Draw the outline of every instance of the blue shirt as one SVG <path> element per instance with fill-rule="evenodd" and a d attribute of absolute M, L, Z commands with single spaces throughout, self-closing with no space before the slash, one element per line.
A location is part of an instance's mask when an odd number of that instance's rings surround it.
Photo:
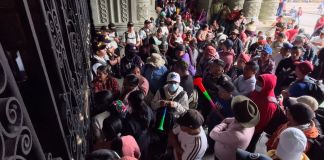
<path fill-rule="evenodd" d="M 307 95 L 307 93 L 309 89 L 309 85 L 310 85 L 309 83 L 304 81 L 305 80 L 308 80 L 309 78 L 307 75 L 304 79 L 304 80 L 298 80 L 296 81 L 290 86 L 288 91 L 290 96 L 293 97 L 299 97 L 305 95 Z"/>

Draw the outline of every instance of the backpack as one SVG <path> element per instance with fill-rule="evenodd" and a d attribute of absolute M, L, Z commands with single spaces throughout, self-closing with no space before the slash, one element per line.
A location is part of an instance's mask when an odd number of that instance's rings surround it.
<path fill-rule="evenodd" d="M 149 34 L 149 32 L 145 30 L 145 28 L 140 29 L 143 30 L 145 32 L 146 36 L 147 37 L 143 39 L 142 42 L 142 46 L 148 46 L 150 43 L 151 34 Z"/>
<path fill-rule="evenodd" d="M 126 30 L 125 35 L 125 43 L 127 43 L 128 37 L 128 32 Z M 135 30 L 135 33 L 136 43 L 138 39 L 138 34 Z"/>
<path fill-rule="evenodd" d="M 310 148 L 308 152 L 307 153 L 307 157 L 308 155 L 309 159 L 314 160 L 323 160 L 324 158 L 324 135 L 319 135 L 317 138 L 313 139 L 308 139 L 308 141 L 310 144 Z"/>
<path fill-rule="evenodd" d="M 317 80 L 313 78 L 309 77 L 309 79 L 304 81 L 309 84 L 309 91 L 308 89 L 307 95 L 314 97 L 318 102 L 320 105 L 324 100 L 324 85 L 322 80 Z"/>
<path fill-rule="evenodd" d="M 286 122 L 287 122 L 286 114 L 285 114 L 284 110 L 277 99 L 274 97 L 268 97 L 268 101 L 275 104 L 277 109 L 276 110 L 273 116 L 263 131 L 270 135 L 272 135 L 277 129 L 280 125 L 285 123 Z"/>

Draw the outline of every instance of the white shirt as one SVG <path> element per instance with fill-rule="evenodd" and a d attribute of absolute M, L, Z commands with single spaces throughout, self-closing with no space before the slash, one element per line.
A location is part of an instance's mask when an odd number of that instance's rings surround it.
<path fill-rule="evenodd" d="M 136 43 L 140 41 L 140 38 L 137 32 L 137 36 L 135 31 L 131 32 L 132 33 L 127 32 L 128 39 L 127 37 L 127 43 L 126 41 L 126 31 L 123 35 L 122 42 L 126 43 L 126 44 L 130 44 L 131 43 L 136 45 Z"/>
<path fill-rule="evenodd" d="M 160 27 L 162 31 L 163 36 L 164 35 L 168 35 L 169 33 L 168 27 L 167 26 L 163 26 L 161 27 Z"/>
<path fill-rule="evenodd" d="M 201 160 L 203 157 L 208 146 L 207 139 L 206 135 L 202 127 L 200 127 L 200 133 L 197 135 L 190 135 L 187 133 L 182 131 L 179 125 L 173 129 L 173 133 L 176 135 L 177 135 L 179 143 L 181 144 L 181 147 L 184 151 L 182 155 L 182 160 Z M 177 157 L 176 155 L 175 158 Z"/>
<path fill-rule="evenodd" d="M 283 59 L 290 57 L 291 56 L 285 57 L 284 58 L 281 54 L 277 54 L 277 55 L 273 57 L 273 59 L 275 62 L 275 69 L 276 69 L 280 61 Z"/>
<path fill-rule="evenodd" d="M 256 80 L 255 76 L 253 76 L 250 78 L 245 80 L 243 75 L 241 75 L 236 79 L 234 81 L 234 85 L 236 89 L 233 94 L 234 96 L 238 95 L 242 95 L 246 96 L 253 91 L 254 91 L 256 82 Z"/>
<path fill-rule="evenodd" d="M 107 60 L 109 60 L 109 57 L 108 59 L 104 59 L 108 57 L 105 56 L 105 58 L 100 57 L 96 55 L 94 55 L 94 58 L 98 60 L 100 62 L 98 63 L 93 64 L 92 68 L 94 73 L 97 74 L 97 68 L 102 65 L 105 64 L 107 65 Z"/>

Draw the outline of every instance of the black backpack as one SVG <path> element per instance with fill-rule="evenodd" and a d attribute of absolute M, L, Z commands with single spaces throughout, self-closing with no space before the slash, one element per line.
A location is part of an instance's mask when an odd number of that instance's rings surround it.
<path fill-rule="evenodd" d="M 314 160 L 323 160 L 324 158 L 324 135 L 319 135 L 317 138 L 313 139 L 308 139 L 308 141 L 310 144 L 310 148 L 308 152 L 307 153 L 307 157 L 308 155 L 309 159 Z"/>
<path fill-rule="evenodd" d="M 309 84 L 309 89 L 307 95 L 314 97 L 318 102 L 320 105 L 324 100 L 324 85 L 322 80 L 317 80 L 310 77 L 308 78 L 310 79 L 305 80 L 303 80 Z"/>

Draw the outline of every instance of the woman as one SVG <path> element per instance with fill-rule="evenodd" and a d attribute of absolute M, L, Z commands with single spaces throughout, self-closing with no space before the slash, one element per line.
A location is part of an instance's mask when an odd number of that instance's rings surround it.
<path fill-rule="evenodd" d="M 108 67 L 102 65 L 97 68 L 97 76 L 92 83 L 94 88 L 93 88 L 95 93 L 97 93 L 101 91 L 108 90 L 112 92 L 113 92 L 113 97 L 117 98 L 119 96 L 120 92 L 119 85 L 116 79 L 109 75 L 110 71 Z"/>
<path fill-rule="evenodd" d="M 244 96 L 237 96 L 232 99 L 231 106 L 235 117 L 224 119 L 219 125 L 215 126 L 213 130 L 209 134 L 212 139 L 215 140 L 215 144 L 214 149 L 215 159 L 226 160 L 235 160 L 236 158 L 235 154 L 237 148 L 246 149 L 249 144 L 254 132 L 254 126 L 258 124 L 260 117 L 259 113 L 258 108 L 254 102 L 248 98 Z"/>

